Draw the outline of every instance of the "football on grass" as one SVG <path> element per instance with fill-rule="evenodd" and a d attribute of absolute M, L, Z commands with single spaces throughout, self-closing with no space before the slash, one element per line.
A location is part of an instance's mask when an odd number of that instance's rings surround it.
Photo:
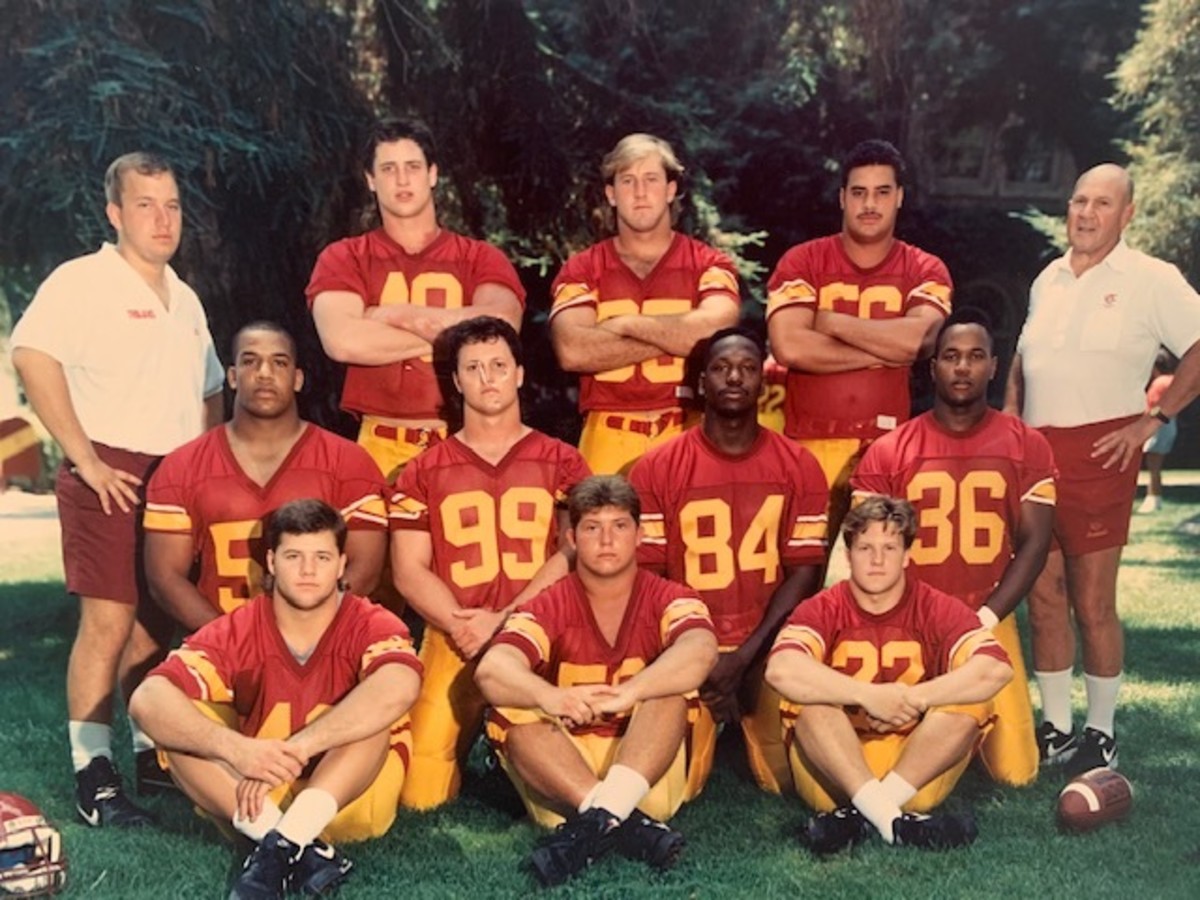
<path fill-rule="evenodd" d="M 1130 782 L 1121 774 L 1111 768 L 1097 768 L 1077 776 L 1066 785 L 1059 795 L 1057 806 L 1057 816 L 1060 827 L 1066 831 L 1085 832 L 1126 817 L 1131 809 L 1133 792 Z"/>

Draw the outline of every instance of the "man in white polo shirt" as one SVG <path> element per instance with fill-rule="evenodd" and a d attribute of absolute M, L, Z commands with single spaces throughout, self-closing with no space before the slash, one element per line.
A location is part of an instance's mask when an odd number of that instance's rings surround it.
<path fill-rule="evenodd" d="M 1010 373 L 1005 408 L 1040 430 L 1051 444 L 1059 472 L 1053 541 L 1049 558 L 1029 597 L 1034 669 L 1042 697 L 1043 721 L 1037 733 L 1042 764 L 1067 763 L 1068 775 L 1117 763 L 1114 716 L 1123 663 L 1123 636 L 1116 608 L 1116 584 L 1122 546 L 1126 543 L 1143 443 L 1192 400 L 1200 389 L 1200 298 L 1174 266 L 1131 249 L 1121 238 L 1134 212 L 1132 178 L 1118 165 L 1102 164 L 1083 173 L 1067 206 L 1068 253 L 1051 263 L 1032 284 L 1028 315 Z M 1175 380 L 1157 405 L 1146 411 L 1144 391 L 1160 344 L 1182 358 Z M 1084 732 L 1077 737 L 1072 721 L 1070 696 L 1075 647 L 1072 611 L 1082 645 L 1088 709 Z"/>
<path fill-rule="evenodd" d="M 12 335 L 13 360 L 33 409 L 62 448 L 65 458 L 56 480 L 67 589 L 80 597 L 80 623 L 68 663 L 67 690 L 70 746 L 76 772 L 78 813 L 88 825 L 143 826 L 152 819 L 125 796 L 112 760 L 110 729 L 117 682 L 126 698 L 159 654 L 163 637 L 145 593 L 137 533 L 143 484 L 156 460 L 221 419 L 222 374 L 200 301 L 167 264 L 179 246 L 182 218 L 178 186 L 169 164 L 151 154 L 133 153 L 116 158 L 105 175 L 106 215 L 117 234 L 117 243 L 61 265 L 43 283 Z"/>

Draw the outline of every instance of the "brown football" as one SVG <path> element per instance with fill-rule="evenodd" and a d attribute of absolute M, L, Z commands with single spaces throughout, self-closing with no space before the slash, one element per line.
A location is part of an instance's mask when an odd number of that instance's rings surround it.
<path fill-rule="evenodd" d="M 1130 782 L 1121 774 L 1111 768 L 1096 768 L 1080 775 L 1069 782 L 1059 794 L 1057 805 L 1057 816 L 1059 825 L 1062 829 L 1077 832 L 1085 832 L 1124 818 L 1129 814 L 1132 805 L 1133 791 Z"/>

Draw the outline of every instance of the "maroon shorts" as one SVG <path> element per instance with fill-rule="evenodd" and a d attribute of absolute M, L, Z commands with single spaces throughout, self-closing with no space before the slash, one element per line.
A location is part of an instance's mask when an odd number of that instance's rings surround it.
<path fill-rule="evenodd" d="M 142 561 L 141 520 L 141 505 L 126 513 L 113 505 L 111 515 L 105 515 L 98 496 L 75 471 L 71 462 L 65 459 L 57 474 L 55 489 L 60 519 L 64 567 L 67 590 L 80 596 L 136 604 L 140 597 L 147 597 Z M 94 444 L 98 457 L 108 465 L 138 476 L 144 483 L 136 489 L 140 500 L 144 500 L 145 485 L 154 466 L 160 457 Z"/>
<path fill-rule="evenodd" d="M 1093 443 L 1102 436 L 1135 420 L 1137 415 L 1069 428 L 1046 427 L 1039 429 L 1051 446 L 1058 470 L 1052 550 L 1062 550 L 1066 556 L 1076 556 L 1124 545 L 1128 540 L 1131 511 L 1141 459 L 1141 448 L 1123 473 L 1115 465 L 1107 470 L 1102 467 L 1105 456 L 1092 459 Z"/>

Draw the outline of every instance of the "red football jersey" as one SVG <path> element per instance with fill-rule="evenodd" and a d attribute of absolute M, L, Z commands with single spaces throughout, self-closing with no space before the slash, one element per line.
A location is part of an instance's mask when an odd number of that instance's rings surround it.
<path fill-rule="evenodd" d="M 263 738 L 286 739 L 346 696 L 355 686 L 385 664 L 399 663 L 423 674 L 405 625 L 392 613 L 362 597 L 344 593 L 335 618 L 306 661 L 297 661 L 278 630 L 270 595 L 260 595 L 242 607 L 203 626 L 149 674 L 164 676 L 193 700 L 233 705 L 241 734 Z"/>
<path fill-rule="evenodd" d="M 363 235 L 340 240 L 326 247 L 318 257 L 305 293 L 310 309 L 317 295 L 326 291 L 348 291 L 359 295 L 367 306 L 401 304 L 452 309 L 471 305 L 475 291 L 481 284 L 496 283 L 512 289 L 523 306 L 526 293 L 511 263 L 493 246 L 443 229 L 436 239 L 418 254 L 409 254 L 380 228 Z M 348 365 L 340 407 L 353 413 L 408 419 L 441 419 L 442 398 L 429 356 L 381 366 Z"/>
<path fill-rule="evenodd" d="M 1007 654 L 988 629 L 982 627 L 976 615 L 957 599 L 915 579 L 908 579 L 899 604 L 881 616 L 866 612 L 856 603 L 848 581 L 842 581 L 800 604 L 780 632 L 770 653 L 796 649 L 850 677 L 873 683 L 901 683 L 912 685 L 935 678 L 963 665 L 970 657 L 980 653 L 1009 663 Z M 865 714 L 856 708 L 848 711 L 856 727 L 863 731 L 868 727 Z M 785 725 L 788 714 L 785 703 Z"/>
<path fill-rule="evenodd" d="M 551 319 L 566 308 L 588 307 L 595 311 L 597 323 L 621 315 L 682 315 L 698 307 L 708 297 L 724 293 L 739 297 L 736 270 L 728 257 L 704 243 L 677 233 L 668 251 L 644 280 L 638 277 L 617 255 L 614 239 L 607 239 L 569 258 L 552 285 Z M 580 376 L 580 410 L 653 410 L 677 407 L 694 393 L 685 383 L 685 359 L 664 354 L 636 365 Z"/>
<path fill-rule="evenodd" d="M 969 432 L 953 433 L 943 428 L 931 413 L 923 414 L 875 442 L 864 456 L 851 480 L 856 496 L 879 495 L 907 498 L 919 512 L 919 531 L 911 550 L 912 572 L 936 588 L 965 600 L 972 609 L 982 607 L 1015 553 L 1013 539 L 1019 528 L 1021 503 L 1030 502 L 1054 506 L 1056 468 L 1047 439 L 1015 417 L 989 409 L 982 421 Z"/>
<path fill-rule="evenodd" d="M 873 320 L 900 318 L 919 305 L 928 305 L 947 315 L 951 306 L 952 283 L 947 268 L 939 258 L 898 240 L 885 260 L 873 269 L 860 269 L 848 258 L 839 233 L 800 244 L 785 253 L 768 281 L 767 319 L 782 309 L 797 306 L 812 310 L 837 312 Z M 879 366 L 841 373 L 811 374 L 790 370 L 786 390 L 786 435 L 795 438 L 876 437 L 910 417 L 909 369 Z"/>
<path fill-rule="evenodd" d="M 341 511 L 349 529 L 387 530 L 385 483 L 378 467 L 362 447 L 310 423 L 270 481 L 262 487 L 248 477 L 232 454 L 225 425 L 218 426 L 166 456 L 149 482 L 143 522 L 147 531 L 190 535 L 200 566 L 198 590 L 220 610 L 228 613 L 261 592 L 266 555 L 264 535 L 267 516 L 288 501 L 316 497 Z"/>
<path fill-rule="evenodd" d="M 795 443 L 763 428 L 749 452 L 734 457 L 720 452 L 698 427 L 647 453 L 630 471 L 630 481 L 641 499 L 644 536 L 638 552 L 639 564 L 666 571 L 667 576 L 696 590 L 710 610 L 722 650 L 737 649 L 760 623 L 773 593 L 785 577 L 785 569 L 807 564 L 820 565 L 825 561 L 828 493 L 824 475 L 813 455 Z"/>
<path fill-rule="evenodd" d="M 609 644 L 598 627 L 580 579 L 574 574 L 562 579 L 524 604 L 508 619 L 493 643 L 513 645 L 525 655 L 534 673 L 558 687 L 601 684 L 616 685 L 628 680 L 654 661 L 686 631 L 696 628 L 714 630 L 707 608 L 691 589 L 646 571 L 639 571 L 614 645 Z M 622 734 L 630 716 L 626 714 L 572 729 L 576 733 Z"/>
<path fill-rule="evenodd" d="M 592 474 L 576 448 L 532 430 L 519 440 L 499 464 L 492 466 L 455 436 L 426 450 L 405 467 L 391 497 L 389 514 L 392 528 L 425 530 L 433 536 L 433 572 L 452 588 L 461 608 L 503 609 L 521 591 L 557 547 L 557 510 L 564 502 L 569 489 Z"/>

